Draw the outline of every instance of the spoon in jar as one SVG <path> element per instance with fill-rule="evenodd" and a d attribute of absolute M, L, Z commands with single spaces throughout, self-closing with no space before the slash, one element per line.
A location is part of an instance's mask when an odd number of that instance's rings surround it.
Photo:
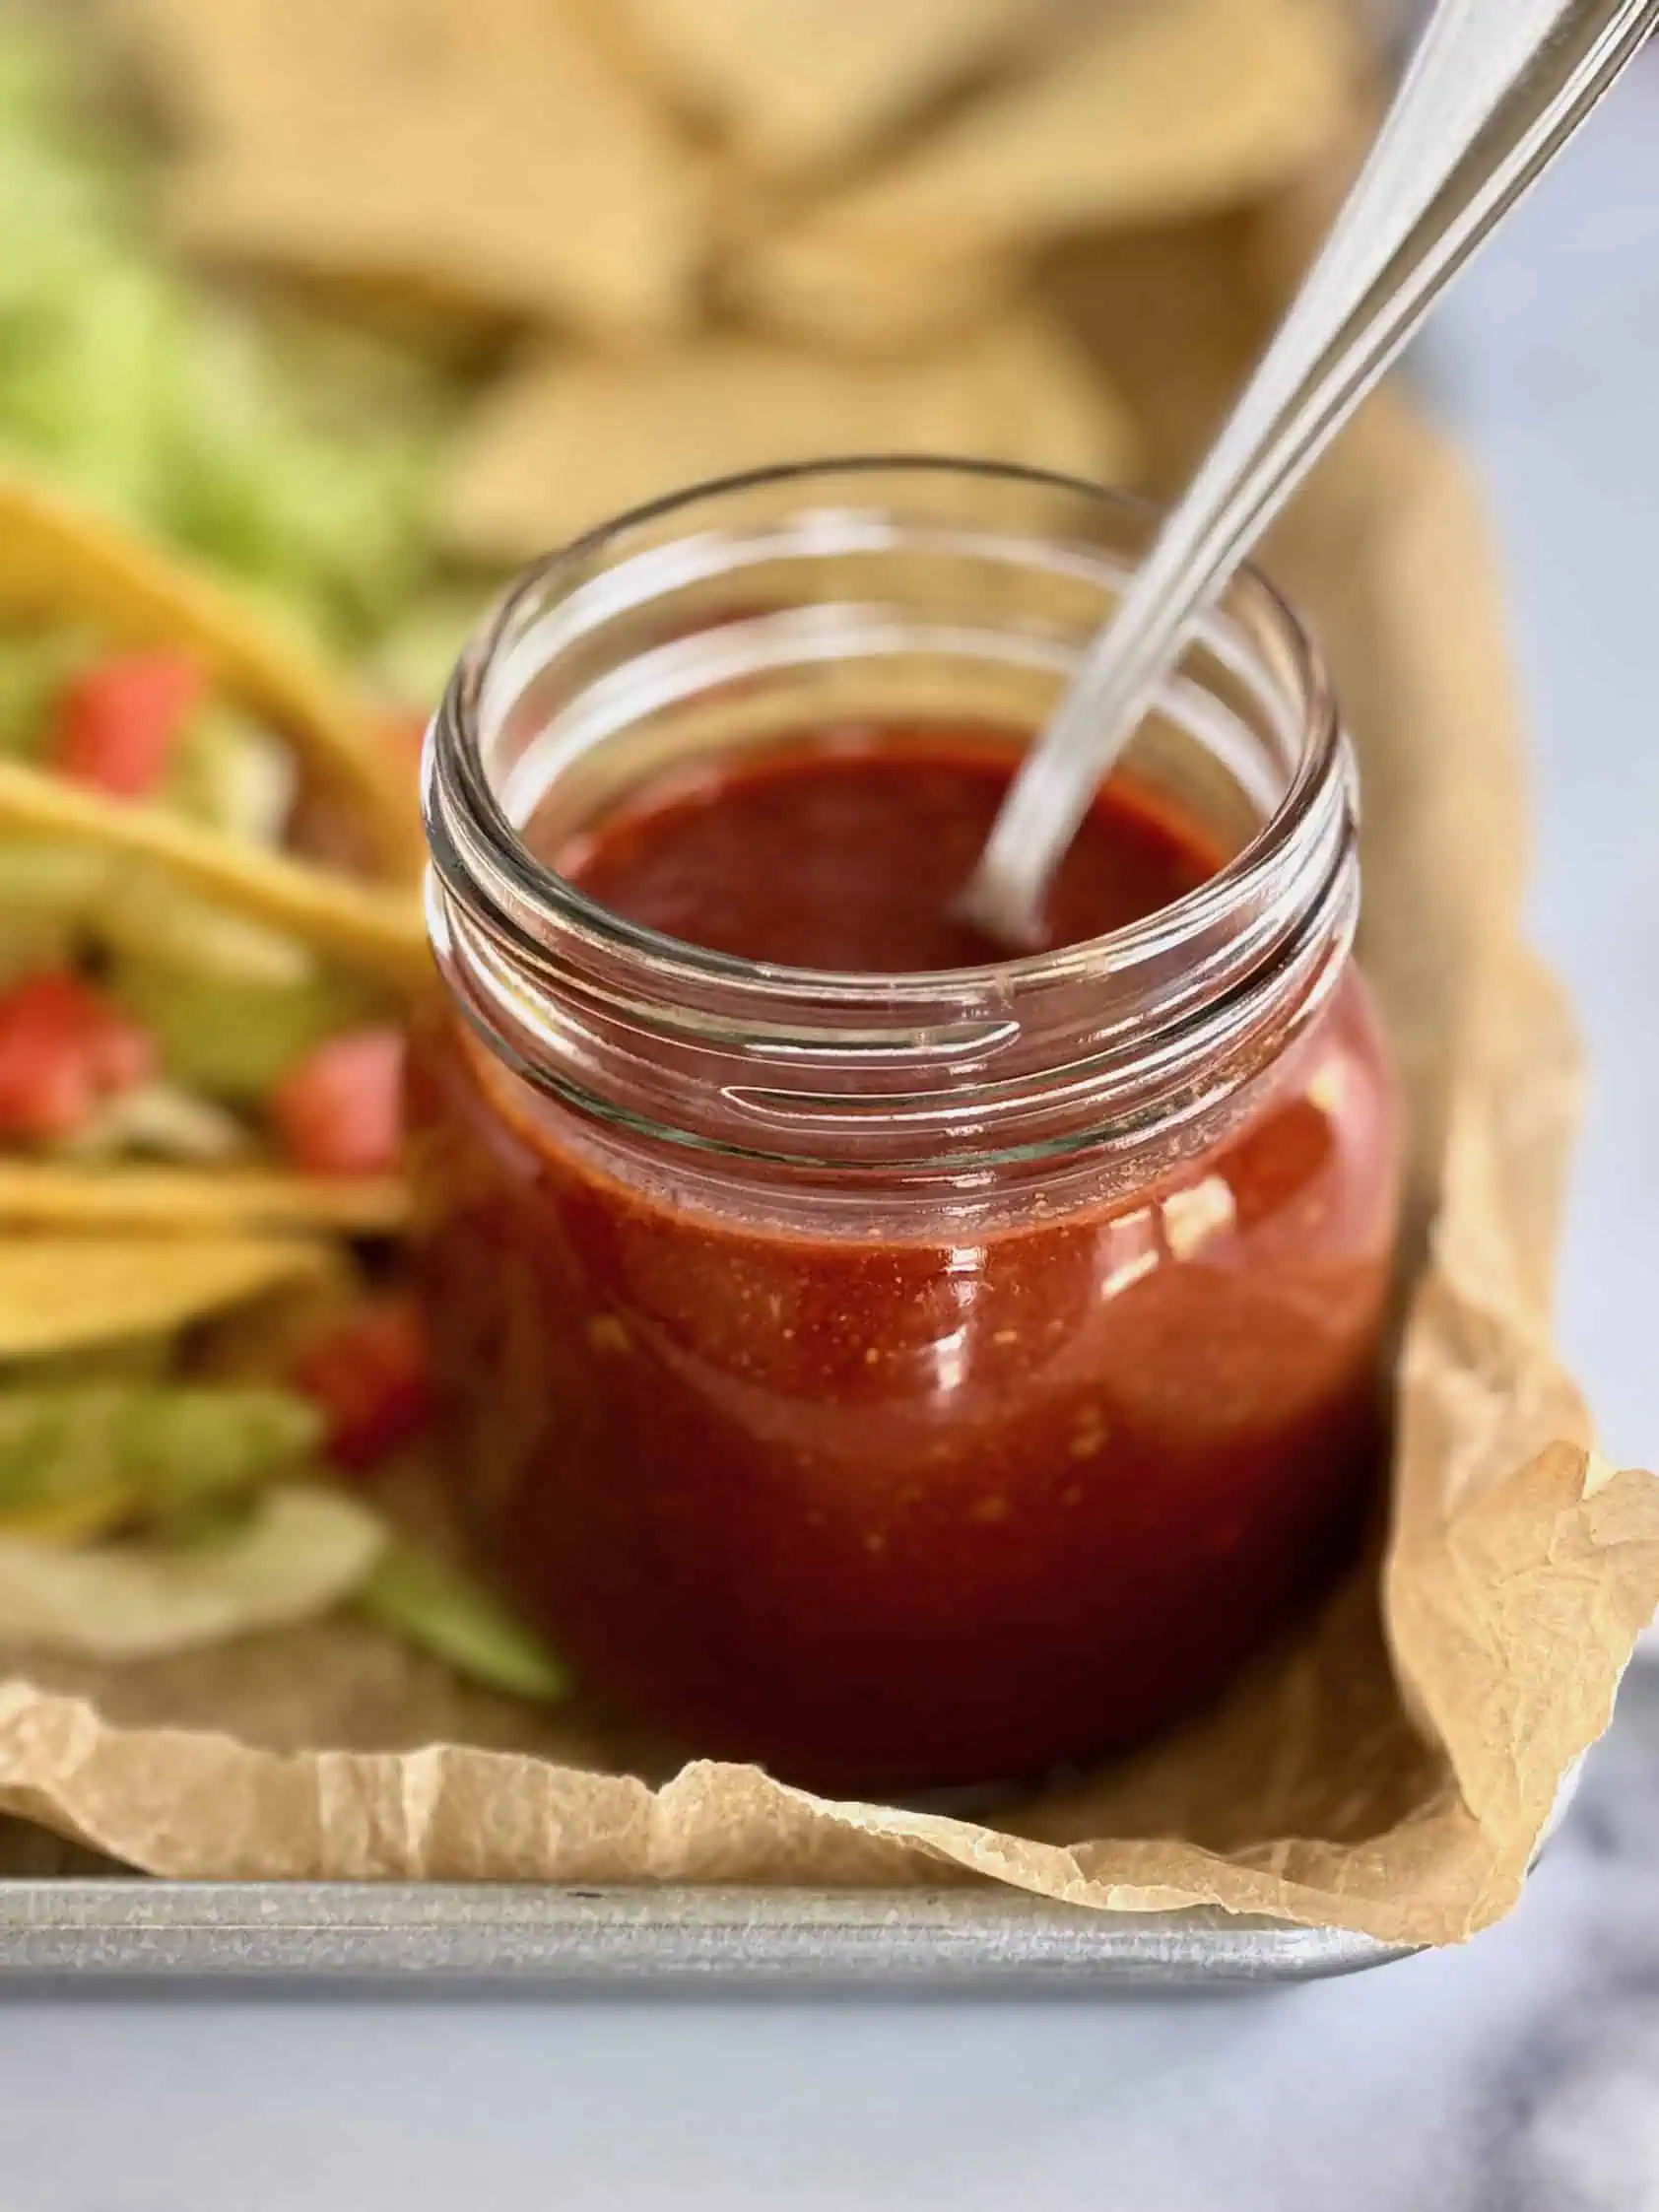
<path fill-rule="evenodd" d="M 1215 604 L 1259 537 L 1458 272 L 1567 142 L 1659 20 L 1659 0 L 1438 0 L 1369 155 L 1319 254 L 1229 418 L 1082 663 L 1054 718 L 1023 762 L 962 901 L 962 911 L 987 934 L 1015 948 L 1036 944 L 1047 887 L 1095 793 L 1152 704 L 1197 620 Z"/>

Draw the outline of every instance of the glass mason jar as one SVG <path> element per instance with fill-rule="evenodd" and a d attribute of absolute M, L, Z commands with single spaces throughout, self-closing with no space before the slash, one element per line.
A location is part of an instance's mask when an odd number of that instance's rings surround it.
<path fill-rule="evenodd" d="M 1244 574 L 1196 638 L 1121 771 L 1200 824 L 1226 864 L 1176 903 L 1104 938 L 969 970 L 884 975 L 766 967 L 664 937 L 608 911 L 532 855 L 561 843 L 670 768 L 710 768 L 842 725 L 1038 730 L 1148 539 L 1147 510 L 1073 483 L 1003 467 L 862 461 L 775 471 L 672 498 L 597 531 L 528 573 L 463 658 L 434 724 L 426 770 L 431 937 L 448 992 L 412 1057 L 420 1264 L 434 1330 L 453 1479 L 487 1554 L 594 1689 L 701 1753 L 753 1759 L 820 1787 L 893 1790 L 1012 1778 L 1137 1739 L 1206 1697 L 1331 1574 L 1365 1516 L 1379 1435 L 1379 1357 L 1396 1216 L 1396 1111 L 1383 1042 L 1350 952 L 1359 900 L 1354 772 L 1324 671 L 1293 615 L 1258 575 Z"/>

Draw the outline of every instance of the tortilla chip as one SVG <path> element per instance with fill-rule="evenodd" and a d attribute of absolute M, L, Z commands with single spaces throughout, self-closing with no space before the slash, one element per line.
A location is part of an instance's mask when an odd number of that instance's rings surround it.
<path fill-rule="evenodd" d="M 829 240 L 955 263 L 1093 227 L 1181 217 L 1260 191 L 1300 169 L 1338 130 L 1356 52 L 1339 16 L 1321 0 L 1118 0 L 1088 15 L 1092 33 L 1012 88 L 972 104 L 859 184 L 801 216 L 797 235 L 827 251 Z"/>
<path fill-rule="evenodd" d="M 193 135 L 170 195 L 171 214 L 189 245 L 302 272 L 402 280 L 479 306 L 573 319 L 603 329 L 662 331 L 685 319 L 701 247 L 695 168 L 647 94 L 608 60 L 583 25 L 580 0 L 494 0 L 470 9 L 446 0 L 119 0 L 119 14 L 176 118 Z"/>
<path fill-rule="evenodd" d="M 321 1177 L 275 1170 L 199 1170 L 126 1163 L 96 1170 L 65 1163 L 0 1157 L 0 1226 L 7 1230 L 99 1230 L 107 1234 L 134 1232 L 175 1236 L 213 1235 L 226 1229 L 327 1232 L 348 1236 L 387 1236 L 407 1227 L 410 1203 L 407 1185 L 397 1176 Z"/>
<path fill-rule="evenodd" d="M 622 15 L 647 63 L 655 65 L 667 91 L 721 125 L 738 155 L 771 173 L 792 174 L 839 163 L 931 98 L 992 61 L 1053 11 L 1041 0 L 622 0 Z"/>
<path fill-rule="evenodd" d="M 13 761 L 0 760 L 0 828 L 95 844 L 107 851 L 163 865 L 181 882 L 240 912 L 282 928 L 359 972 L 407 991 L 419 989 L 431 975 L 421 904 L 416 891 L 365 884 L 328 869 L 238 840 L 159 808 L 130 804 Z"/>
<path fill-rule="evenodd" d="M 1259 239 L 1261 221 L 1247 210 L 1233 210 L 1197 222 L 1098 234 L 1077 240 L 1048 256 L 1043 276 L 1044 296 L 1126 397 L 1142 436 L 1145 487 L 1157 497 L 1175 497 L 1234 401 L 1250 362 L 1261 352 L 1273 324 L 1267 298 L 1241 276 Z"/>
<path fill-rule="evenodd" d="M 896 354 L 938 344 L 946 337 L 994 319 L 1021 286 L 1022 273 L 1014 256 L 1004 253 L 955 258 L 917 254 L 907 242 L 772 227 L 752 229 L 734 238 L 716 277 L 719 298 L 737 312 L 785 336 L 841 351 Z"/>
<path fill-rule="evenodd" d="M 404 772 L 366 706 L 347 682 L 328 673 L 299 640 L 272 630 L 212 577 L 107 518 L 9 470 L 0 474 L 0 623 L 87 621 L 118 646 L 170 645 L 189 649 L 229 699 L 244 707 L 291 743 L 305 774 L 366 830 L 376 863 L 390 876 L 414 881 L 425 864 L 424 844 Z"/>
<path fill-rule="evenodd" d="M 312 1278 L 322 1283 L 337 1263 L 329 1244 L 300 1239 L 236 1235 L 198 1239 L 77 1237 L 7 1238 L 0 1241 L 0 1358 L 14 1359 L 170 1332 L 276 1287 Z"/>
<path fill-rule="evenodd" d="M 484 407 L 448 484 L 443 518 L 456 545 L 487 557 L 527 558 L 630 506 L 673 488 L 752 467 L 821 455 L 918 451 L 1011 458 L 1095 478 L 1123 476 L 1134 446 L 1127 420 L 1093 369 L 1053 321 L 1027 313 L 945 350 L 900 361 L 827 360 L 755 338 L 717 337 L 670 355 L 625 360 L 554 353 L 534 361 Z"/>

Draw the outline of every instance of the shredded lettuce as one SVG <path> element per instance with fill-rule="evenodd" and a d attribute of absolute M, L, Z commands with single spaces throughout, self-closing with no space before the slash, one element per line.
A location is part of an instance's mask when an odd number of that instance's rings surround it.
<path fill-rule="evenodd" d="M 292 747 L 239 709 L 215 699 L 190 718 L 180 734 L 165 797 L 167 804 L 182 814 L 241 839 L 269 847 L 281 845 L 294 804 L 298 783 L 298 768 Z"/>
<path fill-rule="evenodd" d="M 115 995 L 158 1040 L 166 1067 L 179 1081 L 232 1105 L 257 1105 L 289 1067 L 324 1039 L 367 1017 L 374 1003 L 355 979 L 321 969 L 286 978 L 183 969 L 170 960 L 127 958 L 117 962 L 108 980 Z"/>
<path fill-rule="evenodd" d="M 12 834 L 0 834 L 0 916 L 42 918 L 65 923 L 81 922 L 94 910 L 106 890 L 115 866 L 111 856 L 91 844 Z"/>
<path fill-rule="evenodd" d="M 17 1387 L 54 1389 L 112 1383 L 126 1384 L 160 1382 L 167 1375 L 176 1352 L 176 1338 L 164 1330 L 60 1352 L 33 1354 L 22 1361 L 0 1364 L 0 1397 L 8 1396 Z"/>
<path fill-rule="evenodd" d="M 311 1403 L 294 1393 L 270 1389 L 107 1382 L 12 1387 L 0 1392 L 0 1530 L 89 1502 L 111 1503 L 122 1517 L 164 1520 L 211 1499 L 242 1494 L 304 1465 L 320 1443 L 320 1420 Z"/>
<path fill-rule="evenodd" d="M 40 631 L 0 631 L 0 752 L 25 761 L 38 760 L 52 733 L 54 704 L 69 679 L 93 657 L 93 643 L 88 634 L 73 626 L 59 626 Z"/>
<path fill-rule="evenodd" d="M 248 1151 L 250 1140 L 247 1128 L 223 1106 L 171 1081 L 162 1079 L 122 1092 L 107 1102 L 91 1122 L 55 1148 L 60 1157 L 89 1162 L 136 1155 L 205 1166 L 224 1164 Z"/>
<path fill-rule="evenodd" d="M 441 1658 L 457 1672 L 485 1686 L 538 1702 L 556 1702 L 568 1693 L 568 1674 L 560 1659 L 525 1623 L 459 1569 L 401 1543 L 389 1544 L 356 1595 L 357 1609 L 388 1631 Z"/>
<path fill-rule="evenodd" d="M 109 875 L 108 857 L 88 846 L 12 835 L 0 835 L 0 990 L 28 975 L 74 966 L 84 943 L 86 920 L 101 896 Z"/>
<path fill-rule="evenodd" d="M 298 624 L 355 645 L 379 627 L 427 567 L 429 486 L 444 415 L 443 380 L 406 349 L 375 341 L 307 343 L 308 319 L 295 314 L 279 335 L 270 315 L 214 292 L 169 264 L 150 227 L 144 169 L 109 129 L 80 122 L 74 60 L 65 39 L 38 23 L 0 23 L 0 453 L 45 465 L 91 497 L 220 566 Z"/>
<path fill-rule="evenodd" d="M 104 890 L 96 916 L 99 938 L 108 949 L 131 960 L 168 967 L 183 975 L 209 977 L 239 984 L 290 987 L 305 982 L 318 972 L 311 948 L 282 929 L 233 911 L 180 883 L 164 868 L 139 865 L 115 870 Z"/>
<path fill-rule="evenodd" d="M 384 1543 L 384 1530 L 374 1514 L 337 1491 L 301 1484 L 279 1484 L 264 1492 L 245 1514 L 221 1527 L 213 1539 L 186 1544 L 150 1540 L 66 1551 L 37 1540 L 0 1536 L 0 1637 L 41 1648 L 117 1660 L 134 1660 L 212 1644 L 260 1630 L 284 1627 L 324 1614 L 349 1597 L 368 1574 Z"/>

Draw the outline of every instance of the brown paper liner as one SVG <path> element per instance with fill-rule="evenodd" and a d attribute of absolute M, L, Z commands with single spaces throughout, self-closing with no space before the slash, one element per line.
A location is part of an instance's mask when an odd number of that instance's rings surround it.
<path fill-rule="evenodd" d="M 893 1884 L 986 1878 L 1095 1908 L 1143 1910 L 1208 1903 L 1427 1944 L 1466 1937 L 1513 1904 L 1564 1776 L 1605 1723 L 1634 1637 L 1659 1600 L 1659 1484 L 1595 1458 L 1583 1406 L 1549 1335 L 1550 1257 L 1578 1084 L 1576 1046 L 1559 995 L 1516 935 L 1524 832 L 1514 714 L 1486 532 L 1461 466 L 1398 400 L 1373 402 L 1277 534 L 1268 564 L 1311 614 L 1336 672 L 1362 762 L 1366 814 L 1364 957 L 1385 1006 L 1409 1091 L 1412 1145 L 1394 1515 L 1384 1557 L 1252 1670 L 1220 1707 L 1140 1756 L 1037 1796 L 990 1826 L 935 1813 L 820 1801 L 754 1771 L 700 1762 L 670 1772 L 579 1710 L 552 1720 L 473 1694 L 365 1629 L 337 1623 L 118 1674 L 36 1665 L 0 1687 L 0 1807 L 138 1867 L 174 1876 Z M 1284 206 L 1268 215 L 1074 250 L 1046 278 L 1137 406 L 1166 483 L 1237 381 L 1299 218 Z"/>

